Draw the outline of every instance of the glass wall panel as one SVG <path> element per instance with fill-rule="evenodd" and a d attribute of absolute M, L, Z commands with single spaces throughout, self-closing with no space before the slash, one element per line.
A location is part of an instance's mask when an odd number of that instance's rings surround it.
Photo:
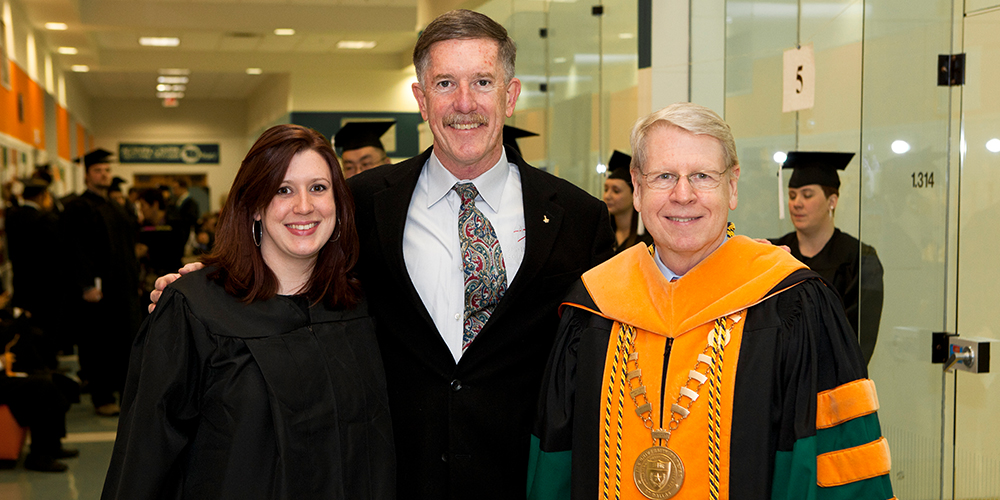
<path fill-rule="evenodd" d="M 962 87 L 963 139 L 959 223 L 960 231 L 958 267 L 958 331 L 962 337 L 975 337 L 1000 340 L 1000 328 L 993 316 L 996 300 L 1000 295 L 1000 268 L 995 257 L 1000 240 L 995 228 L 1000 216 L 1000 82 L 1000 69 L 995 62 L 1000 60 L 1000 9 L 965 18 L 963 52 L 967 54 L 966 86 Z M 957 372 L 955 456 L 955 498 L 1000 498 L 1000 431 L 995 424 L 1000 413 L 1000 369 L 993 368 L 990 374 L 974 374 Z"/>
<path fill-rule="evenodd" d="M 936 86 L 936 55 L 950 53 L 952 37 L 951 1 L 868 0 L 865 17 L 862 125 L 861 238 L 877 249 L 884 268 L 885 298 L 878 344 L 868 371 L 878 385 L 883 431 L 892 446 L 894 493 L 900 498 L 939 498 L 943 493 L 944 475 L 944 377 L 940 365 L 930 364 L 931 332 L 947 329 L 947 268 L 949 232 L 949 152 L 952 89 Z"/>
<path fill-rule="evenodd" d="M 605 162 L 615 148 L 628 152 L 628 133 L 637 116 L 637 4 L 630 0 L 613 0 L 603 3 L 603 15 L 595 15 L 590 3 L 525 0 L 492 0 L 477 6 L 476 10 L 492 17 L 505 26 L 518 46 L 517 75 L 522 83 L 522 92 L 514 116 L 506 123 L 540 134 L 538 138 L 522 139 L 518 141 L 526 161 L 565 179 L 599 196 L 604 177 L 596 167 Z"/>

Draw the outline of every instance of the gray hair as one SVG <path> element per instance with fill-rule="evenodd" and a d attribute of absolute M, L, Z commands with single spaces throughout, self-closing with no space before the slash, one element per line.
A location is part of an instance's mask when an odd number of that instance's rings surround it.
<path fill-rule="evenodd" d="M 634 126 L 630 138 L 630 143 L 632 151 L 632 159 L 629 170 L 642 172 L 646 159 L 646 150 L 648 135 L 654 128 L 670 126 L 676 127 L 696 135 L 706 135 L 717 139 L 722 146 L 725 171 L 729 170 L 738 164 L 735 142 L 729 125 L 715 112 L 703 106 L 686 102 L 680 102 L 668 106 L 645 117 L 639 119 Z"/>
<path fill-rule="evenodd" d="M 413 53 L 413 60 L 418 80 L 423 85 L 424 72 L 428 63 L 430 50 L 433 44 L 441 41 L 483 39 L 496 41 L 498 45 L 498 57 L 502 65 L 504 73 L 504 84 L 509 83 L 515 73 L 516 46 L 504 27 L 487 16 L 470 10 L 461 9 L 450 11 L 438 17 L 425 28 L 417 40 Z"/>

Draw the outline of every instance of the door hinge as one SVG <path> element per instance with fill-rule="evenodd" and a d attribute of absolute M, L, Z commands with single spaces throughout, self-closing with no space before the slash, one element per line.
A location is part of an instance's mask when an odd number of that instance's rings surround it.
<path fill-rule="evenodd" d="M 957 86 L 964 85 L 965 81 L 965 68 L 966 54 L 961 53 L 952 55 L 946 54 L 938 56 L 938 86 Z"/>

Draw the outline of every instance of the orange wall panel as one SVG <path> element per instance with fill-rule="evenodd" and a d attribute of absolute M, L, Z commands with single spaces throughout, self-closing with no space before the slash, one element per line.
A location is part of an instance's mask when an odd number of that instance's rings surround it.
<path fill-rule="evenodd" d="M 71 153 L 70 148 L 70 136 L 69 115 L 67 110 L 60 105 L 56 104 L 56 116 L 57 152 L 59 157 L 65 160 L 70 160 Z"/>
<path fill-rule="evenodd" d="M 0 131 L 42 150 L 45 146 L 44 105 L 44 90 L 35 82 L 30 79 L 27 74 L 18 65 L 10 61 L 11 87 L 10 91 L 0 85 Z M 20 94 L 23 113 L 23 118 L 18 115 L 18 98 Z"/>

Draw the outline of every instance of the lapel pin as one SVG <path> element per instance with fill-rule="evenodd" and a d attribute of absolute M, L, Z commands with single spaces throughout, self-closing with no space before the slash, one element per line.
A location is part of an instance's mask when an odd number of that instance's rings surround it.
<path fill-rule="evenodd" d="M 548 215 L 543 215 L 543 223 L 549 223 L 550 220 L 549 219 L 547 216 Z"/>

